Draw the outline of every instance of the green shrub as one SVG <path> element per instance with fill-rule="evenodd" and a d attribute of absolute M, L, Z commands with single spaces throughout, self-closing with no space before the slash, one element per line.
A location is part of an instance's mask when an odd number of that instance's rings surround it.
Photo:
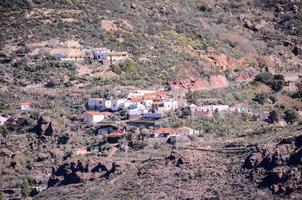
<path fill-rule="evenodd" d="M 279 120 L 279 115 L 277 111 L 274 110 L 270 112 L 268 118 L 268 122 L 271 123 L 277 123 Z"/>
<path fill-rule="evenodd" d="M 282 90 L 283 88 L 284 82 L 285 81 L 281 80 L 277 79 L 279 80 L 273 80 L 271 84 L 272 91 L 273 90 L 276 92 L 278 92 Z"/>
<path fill-rule="evenodd" d="M 113 72 L 118 75 L 121 75 L 122 73 L 122 71 L 119 65 L 112 65 L 111 68 L 112 72 Z"/>
<path fill-rule="evenodd" d="M 268 97 L 269 96 L 265 93 L 260 93 L 256 94 L 253 100 L 257 102 L 261 105 L 263 105 L 267 99 Z"/>
<path fill-rule="evenodd" d="M 296 122 L 299 118 L 299 117 L 298 113 L 294 110 L 292 109 L 288 109 L 290 110 L 286 110 L 284 113 L 284 119 L 287 123 L 292 124 Z"/>
<path fill-rule="evenodd" d="M 285 82 L 284 77 L 284 76 L 279 74 L 275 75 L 273 75 L 269 72 L 265 72 L 258 74 L 255 79 L 256 81 L 260 82 L 269 86 L 276 92 L 278 92 L 282 90 Z"/>
<path fill-rule="evenodd" d="M 121 64 L 120 65 L 121 70 L 127 73 L 131 72 L 135 72 L 136 70 L 136 65 L 133 60 L 129 59 L 126 60 Z"/>
<path fill-rule="evenodd" d="M 144 149 L 144 148 L 146 145 L 146 143 L 140 140 L 135 141 L 133 143 L 133 147 L 132 145 L 133 149 L 139 150 L 140 149 Z"/>
<path fill-rule="evenodd" d="M 124 72 L 128 74 L 131 73 L 136 72 L 137 68 L 136 69 L 136 65 L 133 60 L 129 59 L 126 60 L 122 63 L 117 65 L 113 65 L 112 64 L 111 69 L 115 74 L 120 75 Z"/>
<path fill-rule="evenodd" d="M 263 83 L 267 85 L 270 85 L 274 78 L 274 76 L 269 72 L 263 72 L 259 74 L 255 77 L 256 82 L 257 81 Z"/>

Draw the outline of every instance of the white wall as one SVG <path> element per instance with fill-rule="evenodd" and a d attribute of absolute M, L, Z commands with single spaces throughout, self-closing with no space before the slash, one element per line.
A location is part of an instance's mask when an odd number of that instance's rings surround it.
<path fill-rule="evenodd" d="M 21 105 L 21 110 L 29 110 L 30 108 L 30 106 L 28 105 Z"/>

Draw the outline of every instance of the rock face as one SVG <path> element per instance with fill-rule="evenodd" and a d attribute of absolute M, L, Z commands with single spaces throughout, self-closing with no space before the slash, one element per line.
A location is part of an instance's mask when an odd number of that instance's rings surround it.
<path fill-rule="evenodd" d="M 52 174 L 48 182 L 48 187 L 49 187 L 72 184 L 81 183 L 94 180 L 101 178 L 105 178 L 107 179 L 111 176 L 109 175 L 116 173 L 118 168 L 121 166 L 115 162 L 108 162 L 108 163 L 91 160 L 82 161 L 78 160 L 77 163 L 73 162 L 68 162 L 56 168 L 53 168 Z"/>
<path fill-rule="evenodd" d="M 216 76 L 211 76 L 209 81 L 210 83 L 211 88 L 221 88 L 226 87 L 230 84 L 229 83 L 225 76 L 221 75 L 214 75 Z"/>
<path fill-rule="evenodd" d="M 273 193 L 278 194 L 289 194 L 293 192 L 302 192 L 302 186 L 301 188 L 302 178 L 302 174 L 301 170 L 302 162 L 302 135 L 298 136 L 284 139 L 276 144 L 268 144 L 257 146 L 256 152 L 252 153 L 246 158 L 244 163 L 243 168 L 249 169 L 250 175 L 254 179 L 260 179 L 259 183 L 259 187 L 264 188 L 270 188 Z"/>
<path fill-rule="evenodd" d="M 209 78 L 210 79 L 205 79 L 199 80 L 190 78 L 178 81 L 170 81 L 169 80 L 168 85 L 171 90 L 187 90 L 196 91 L 214 89 L 219 88 L 223 88 L 228 86 L 229 85 L 229 81 L 227 80 L 225 76 L 221 75 L 214 75 Z"/>

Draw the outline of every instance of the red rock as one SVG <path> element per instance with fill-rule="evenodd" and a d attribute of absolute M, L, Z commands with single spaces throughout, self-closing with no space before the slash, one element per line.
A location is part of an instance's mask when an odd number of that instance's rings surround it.
<path fill-rule="evenodd" d="M 225 76 L 221 75 L 213 75 L 215 76 L 211 76 L 209 81 L 210 83 L 210 87 L 214 89 L 217 88 L 221 88 L 226 87 L 230 84 L 229 83 Z"/>

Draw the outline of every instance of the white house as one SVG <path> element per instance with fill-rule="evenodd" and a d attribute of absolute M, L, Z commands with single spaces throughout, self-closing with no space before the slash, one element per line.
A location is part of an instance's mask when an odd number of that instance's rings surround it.
<path fill-rule="evenodd" d="M 228 111 L 229 110 L 229 106 L 227 105 L 212 105 L 212 111 L 219 111 L 217 112 Z"/>
<path fill-rule="evenodd" d="M 0 117 L 0 126 L 4 125 L 5 123 L 5 122 L 9 119 L 1 116 Z"/>
<path fill-rule="evenodd" d="M 105 109 L 111 109 L 112 103 L 112 101 L 110 100 L 105 100 L 104 107 L 105 105 Z"/>
<path fill-rule="evenodd" d="M 88 109 L 96 110 L 100 110 L 100 111 L 108 109 L 111 109 L 111 100 L 107 100 L 102 98 L 90 98 L 88 101 L 87 106 L 88 104 Z"/>
<path fill-rule="evenodd" d="M 103 113 L 97 112 L 86 112 L 84 115 L 84 121 L 89 124 L 93 124 L 98 123 L 104 120 L 105 116 Z"/>
<path fill-rule="evenodd" d="M 165 112 L 172 111 L 178 108 L 178 105 L 176 100 L 175 100 L 170 99 L 161 101 L 157 102 L 154 102 L 152 106 L 153 108 L 154 109 L 158 111 L 159 112 Z"/>
<path fill-rule="evenodd" d="M 126 99 L 115 99 L 117 100 L 112 100 L 111 103 L 111 110 L 114 111 L 122 110 L 124 106 L 124 103 L 128 100 Z"/>
<path fill-rule="evenodd" d="M 29 102 L 21 102 L 20 105 L 21 110 L 25 111 L 30 110 L 31 106 L 30 108 L 31 103 Z"/>
<path fill-rule="evenodd" d="M 172 135 L 177 136 L 192 136 L 199 133 L 198 132 L 198 131 L 193 130 L 192 128 L 186 127 L 182 127 L 175 129 L 172 134 Z"/>
<path fill-rule="evenodd" d="M 143 103 L 146 107 L 152 107 L 153 101 L 152 99 L 145 99 L 144 98 Z"/>
<path fill-rule="evenodd" d="M 160 128 L 153 130 L 149 132 L 149 137 L 154 138 L 164 138 L 168 137 L 172 134 L 173 130 L 172 128 Z"/>

